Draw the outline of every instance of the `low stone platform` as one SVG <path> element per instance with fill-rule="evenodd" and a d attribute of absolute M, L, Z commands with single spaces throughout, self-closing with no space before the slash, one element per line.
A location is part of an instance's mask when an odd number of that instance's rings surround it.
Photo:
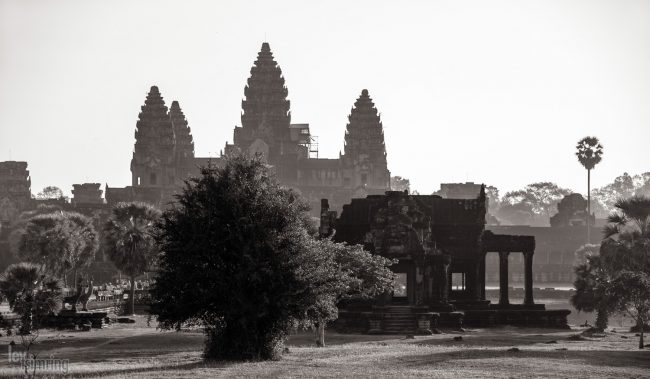
<path fill-rule="evenodd" d="M 537 305 L 530 310 L 520 306 L 514 306 L 510 308 L 498 307 L 491 307 L 484 309 L 471 309 L 459 311 L 443 312 L 431 312 L 423 307 L 401 306 L 393 306 L 375 307 L 367 311 L 343 309 L 339 311 L 339 318 L 333 324 L 335 330 L 344 333 L 393 334 L 405 334 L 424 335 L 438 333 L 440 327 L 459 329 L 465 326 L 474 327 L 488 327 L 500 325 L 510 325 L 532 327 L 546 327 L 562 329 L 568 329 L 567 316 L 571 314 L 569 310 L 547 310 L 541 305 Z"/>

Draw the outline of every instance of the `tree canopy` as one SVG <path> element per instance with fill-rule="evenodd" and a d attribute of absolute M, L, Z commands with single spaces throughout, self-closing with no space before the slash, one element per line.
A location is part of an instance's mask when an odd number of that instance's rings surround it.
<path fill-rule="evenodd" d="M 135 295 L 135 277 L 143 274 L 154 267 L 159 251 L 154 234 L 155 226 L 161 215 L 161 211 L 148 204 L 137 202 L 117 203 L 112 210 L 112 214 L 106 222 L 104 229 L 104 247 L 111 261 L 115 264 L 116 268 L 129 276 L 131 283 L 128 312 L 133 314 Z"/>
<path fill-rule="evenodd" d="M 45 186 L 42 191 L 37 194 L 36 198 L 40 200 L 64 199 L 67 199 L 64 195 L 62 190 L 58 187 L 54 186 Z"/>
<path fill-rule="evenodd" d="M 50 274 L 60 278 L 73 270 L 85 267 L 92 263 L 98 249 L 99 237 L 91 219 L 78 213 L 57 211 L 53 213 L 38 214 L 26 220 L 22 227 L 18 229 L 13 237 L 17 254 L 20 259 L 37 264 L 42 264 Z"/>
<path fill-rule="evenodd" d="M 562 198 L 568 194 L 572 193 L 570 189 L 563 188 L 552 182 L 538 182 L 527 185 L 524 189 L 507 192 L 503 197 L 499 203 L 499 207 L 493 211 L 498 219 L 506 224 L 548 225 L 550 216 L 557 212 L 557 205 Z"/>
<path fill-rule="evenodd" d="M 278 357 L 282 344 L 295 321 L 307 319 L 309 311 L 317 318 L 316 311 L 330 310 L 337 297 L 349 289 L 370 293 L 367 284 L 373 281 L 363 277 L 364 270 L 344 266 L 343 251 L 355 254 L 360 250 L 356 247 L 344 247 L 328 242 L 315 241 L 315 228 L 308 214 L 308 205 L 292 190 L 281 187 L 259 157 L 231 156 L 223 168 L 203 167 L 200 176 L 189 181 L 173 208 L 163 213 L 157 239 L 162 250 L 157 278 L 152 293 L 152 309 L 162 328 L 178 328 L 185 322 L 195 322 L 205 326 L 207 337 L 205 357 L 228 359 L 268 359 Z"/>
<path fill-rule="evenodd" d="M 29 263 L 17 263 L 9 266 L 0 277 L 0 295 L 7 300 L 12 311 L 20 316 L 20 323 L 19 328 L 22 333 L 29 333 L 33 327 L 38 327 L 45 316 L 59 309 L 62 289 L 60 282 L 43 271 L 41 266 Z"/>
<path fill-rule="evenodd" d="M 604 238 L 601 243 L 598 255 L 588 255 L 586 263 L 576 266 L 575 294 L 572 298 L 572 302 L 578 310 L 591 311 L 595 310 L 599 312 L 597 326 L 603 329 L 606 325 L 606 314 L 613 311 L 626 312 L 634 317 L 641 329 L 648 320 L 650 297 L 649 277 L 650 273 L 650 197 L 634 196 L 627 199 L 620 199 L 615 204 L 617 212 L 610 215 L 607 226 L 603 230 Z M 640 348 L 644 347 L 641 341 Z"/>

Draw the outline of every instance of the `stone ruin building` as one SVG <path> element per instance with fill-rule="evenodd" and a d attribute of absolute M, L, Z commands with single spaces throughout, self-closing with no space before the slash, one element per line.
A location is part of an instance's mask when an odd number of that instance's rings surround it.
<path fill-rule="evenodd" d="M 361 245 L 370 252 L 398 261 L 391 267 L 397 276 L 395 290 L 372 301 L 350 301 L 342 305 L 337 323 L 339 329 L 375 333 L 432 333 L 437 325 L 457 326 L 464 325 L 488 326 L 498 324 L 515 324 L 537 326 L 567 327 L 568 310 L 545 310 L 544 304 L 535 304 L 533 297 L 533 257 L 535 250 L 535 238 L 530 236 L 498 234 L 485 230 L 486 202 L 485 189 L 483 185 L 477 198 L 471 199 L 446 199 L 436 195 L 410 195 L 405 192 L 389 191 L 382 195 L 371 195 L 362 199 L 354 199 L 343 207 L 342 214 L 330 210 L 328 200 L 322 199 L 320 233 L 323 238 L 331 237 L 334 241 Z M 522 304 L 512 304 L 509 299 L 509 255 L 521 255 L 524 261 L 525 285 L 525 297 Z M 497 255 L 500 263 L 500 299 L 495 305 L 486 299 L 485 290 L 486 285 L 485 262 L 488 255 Z"/>

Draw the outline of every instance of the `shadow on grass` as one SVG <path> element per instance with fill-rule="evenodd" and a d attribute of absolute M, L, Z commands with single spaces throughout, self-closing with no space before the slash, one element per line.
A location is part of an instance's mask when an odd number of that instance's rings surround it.
<path fill-rule="evenodd" d="M 457 334 L 452 334 L 438 335 L 434 337 L 425 339 L 420 339 L 410 342 L 414 344 L 425 345 L 435 345 L 445 347 L 451 347 L 455 344 L 469 346 L 494 346 L 498 347 L 503 346 L 533 345 L 554 340 L 564 340 L 568 337 L 564 335 L 540 334 L 518 334 L 490 333 L 480 332 L 475 334 L 469 333 L 461 334 L 462 340 L 456 341 L 452 338 L 460 336 Z"/>
<path fill-rule="evenodd" d="M 238 363 L 231 362 L 201 361 L 184 364 L 166 365 L 151 367 L 127 368 L 122 368 L 99 370 L 95 370 L 87 372 L 74 372 L 71 375 L 77 378 L 111 376 L 124 376 L 128 377 L 140 373 L 146 373 L 150 375 L 157 372 L 169 370 L 180 371 L 191 371 L 197 369 L 204 369 L 209 368 L 224 369 Z"/>
<path fill-rule="evenodd" d="M 443 352 L 397 358 L 390 358 L 383 364 L 389 365 L 404 365 L 415 367 L 433 365 L 456 360 L 465 360 L 503 358 L 528 359 L 538 359 L 543 360 L 556 359 L 581 361 L 579 363 L 597 366 L 650 368 L 650 353 L 645 351 L 613 351 L 609 350 L 595 351 L 570 351 L 529 350 L 524 348 L 519 351 L 513 352 L 502 350 L 471 349 L 448 352 Z"/>

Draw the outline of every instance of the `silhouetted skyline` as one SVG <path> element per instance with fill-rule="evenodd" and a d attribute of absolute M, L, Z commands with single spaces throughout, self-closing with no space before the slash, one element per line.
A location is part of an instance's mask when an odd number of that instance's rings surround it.
<path fill-rule="evenodd" d="M 437 190 L 440 182 L 485 182 L 506 192 L 536 181 L 550 181 L 584 194 L 586 185 L 584 171 L 574 156 L 575 143 L 586 135 L 597 135 L 605 147 L 604 159 L 592 175 L 592 188 L 606 184 L 624 172 L 637 173 L 648 171 L 647 144 L 650 139 L 650 18 L 650 3 L 639 1 L 513 2 L 416 2 L 405 4 L 372 1 L 315 3 L 293 2 L 136 2 L 62 1 L 54 3 L 0 0 L 0 160 L 28 161 L 34 194 L 47 185 L 57 185 L 68 195 L 74 183 L 99 182 L 122 187 L 130 182 L 129 166 L 138 114 L 150 85 L 158 85 L 168 107 L 173 99 L 180 101 L 193 133 L 197 156 L 217 155 L 227 142 L 232 142 L 232 127 L 239 125 L 244 86 L 262 41 L 268 41 L 284 74 L 291 102 L 292 123 L 309 122 L 313 134 L 319 136 L 320 157 L 338 157 L 350 108 L 362 88 L 368 88 L 383 120 L 390 173 L 409 178 L 414 189 L 426 194 Z"/>

